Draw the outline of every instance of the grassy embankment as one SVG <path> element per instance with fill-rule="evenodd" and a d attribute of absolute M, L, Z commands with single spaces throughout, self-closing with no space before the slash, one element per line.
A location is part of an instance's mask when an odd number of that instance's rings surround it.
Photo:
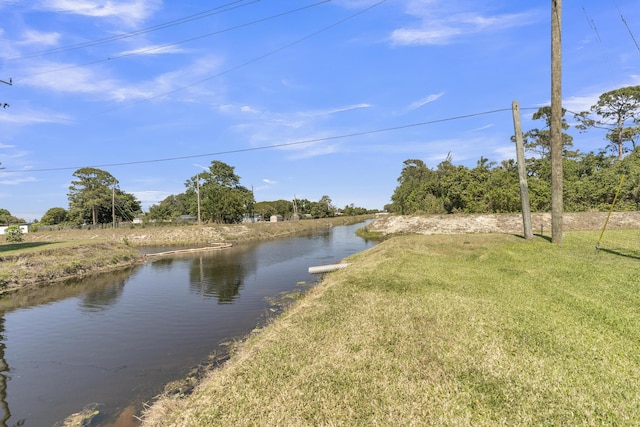
<path fill-rule="evenodd" d="M 174 247 L 204 247 L 213 243 L 251 241 L 286 237 L 298 233 L 339 225 L 351 224 L 363 221 L 370 217 L 358 216 L 272 223 L 264 223 L 225 225 L 221 224 L 204 225 L 141 227 L 92 230 L 37 231 L 23 235 L 24 241 L 19 243 L 6 243 L 4 236 L 0 236 L 0 296 L 31 287 L 52 285 L 69 279 L 124 269 L 144 262 L 145 258 L 137 248 L 147 246 Z"/>
<path fill-rule="evenodd" d="M 351 267 L 332 273 L 279 318 L 246 341 L 226 365 L 212 373 L 191 395 L 183 399 L 164 398 L 146 412 L 146 426 L 339 425 L 637 425 L 640 421 L 640 283 L 638 279 L 640 231 L 608 231 L 597 256 L 594 252 L 599 232 L 570 232 L 559 247 L 538 236 L 531 242 L 511 235 L 486 234 L 425 236 L 410 235 L 393 238 L 350 258 Z"/>

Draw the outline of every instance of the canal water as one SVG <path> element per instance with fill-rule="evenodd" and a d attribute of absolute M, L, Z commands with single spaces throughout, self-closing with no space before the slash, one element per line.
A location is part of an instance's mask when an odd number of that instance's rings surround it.
<path fill-rule="evenodd" d="M 101 412 L 95 425 L 110 426 L 124 410 L 126 417 L 159 394 L 167 383 L 183 378 L 215 352 L 223 352 L 229 342 L 240 339 L 262 324 L 276 311 L 273 301 L 291 292 L 302 292 L 317 281 L 318 277 L 309 275 L 308 267 L 335 263 L 349 255 L 365 250 L 375 244 L 354 235 L 361 224 L 340 226 L 306 235 L 286 239 L 237 245 L 229 249 L 156 259 L 131 270 L 102 276 L 31 293 L 2 298 L 0 314 L 0 386 L 1 426 L 51 426 L 92 404 Z"/>

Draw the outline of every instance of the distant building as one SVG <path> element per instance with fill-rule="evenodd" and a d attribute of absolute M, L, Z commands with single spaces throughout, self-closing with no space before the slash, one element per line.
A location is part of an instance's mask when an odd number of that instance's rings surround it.
<path fill-rule="evenodd" d="M 283 216 L 281 215 L 272 215 L 270 218 L 270 222 L 279 222 L 283 221 Z"/>
<path fill-rule="evenodd" d="M 259 222 L 263 221 L 262 215 L 256 214 L 253 215 L 253 216 L 249 214 L 245 214 L 243 218 L 242 222 L 247 223 L 252 223 Z"/>
<path fill-rule="evenodd" d="M 15 224 L 20 227 L 21 231 L 25 234 L 28 233 L 29 229 L 29 225 L 27 224 L 19 224 L 21 225 Z M 6 231 L 6 229 L 10 226 L 0 226 L 0 235 L 4 235 Z"/>

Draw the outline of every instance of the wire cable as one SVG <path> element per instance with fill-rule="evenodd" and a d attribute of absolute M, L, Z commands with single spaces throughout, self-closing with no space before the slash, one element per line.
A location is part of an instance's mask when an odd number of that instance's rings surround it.
<path fill-rule="evenodd" d="M 174 46 L 213 36 L 238 29 L 264 22 L 291 14 L 330 2 L 332 0 L 322 0 L 322 1 L 298 8 L 286 11 L 281 13 L 224 29 L 178 41 L 135 51 L 90 62 L 54 69 L 44 71 L 23 76 L 22 78 L 35 76 L 55 72 L 63 71 L 75 68 L 87 66 L 132 56 L 140 55 Z"/>
<path fill-rule="evenodd" d="M 167 28 L 206 17 L 226 12 L 254 4 L 261 0 L 254 0 L 249 3 L 238 5 L 234 5 L 242 2 L 245 0 L 236 0 L 217 7 L 185 17 L 175 20 L 131 32 L 94 40 L 56 48 L 35 52 L 31 54 L 5 59 L 8 61 L 19 60 L 49 55 L 107 43 L 132 37 Z M 222 8 L 228 7 L 226 10 Z"/>
<path fill-rule="evenodd" d="M 51 168 L 20 170 L 3 170 L 4 173 L 45 172 L 71 170 L 76 170 L 85 167 L 100 168 L 166 162 L 206 157 L 211 157 L 229 154 L 242 153 L 263 150 L 287 147 L 299 145 L 343 139 L 405 129 L 470 118 L 485 115 L 493 114 L 513 110 L 510 108 L 503 108 L 494 110 L 457 116 L 410 124 L 378 129 L 326 137 L 302 140 L 298 141 L 255 147 L 201 154 L 166 158 L 104 164 L 89 166 L 80 166 Z M 539 108 L 521 108 L 521 110 L 536 110 Z"/>
<path fill-rule="evenodd" d="M 325 32 L 365 13 L 386 2 L 388 0 L 382 0 L 355 13 L 305 36 L 266 53 L 216 74 L 202 79 L 181 87 L 133 102 L 123 105 L 104 110 L 98 113 L 105 113 L 125 108 L 155 99 L 157 99 L 192 87 L 227 74 L 271 56 Z"/>
<path fill-rule="evenodd" d="M 629 25 L 628 24 L 617 3 L 615 0 L 612 0 L 618 11 L 622 20 L 628 31 L 632 40 L 637 48 L 640 52 L 640 46 L 637 41 Z"/>

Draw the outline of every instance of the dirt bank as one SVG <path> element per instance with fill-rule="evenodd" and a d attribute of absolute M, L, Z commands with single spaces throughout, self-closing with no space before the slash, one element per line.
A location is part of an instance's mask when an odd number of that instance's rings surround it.
<path fill-rule="evenodd" d="M 405 233 L 433 234 L 474 233 L 506 233 L 523 234 L 523 222 L 521 214 L 457 214 L 453 215 L 397 216 L 396 215 L 382 216 L 367 226 L 367 230 L 384 234 Z M 563 213 L 563 231 L 592 230 L 601 230 L 607 220 L 608 212 L 584 212 L 582 213 Z M 627 229 L 640 228 L 640 212 L 612 212 L 607 225 L 607 229 Z M 532 226 L 534 234 L 551 235 L 551 213 L 534 213 L 532 217 Z"/>

